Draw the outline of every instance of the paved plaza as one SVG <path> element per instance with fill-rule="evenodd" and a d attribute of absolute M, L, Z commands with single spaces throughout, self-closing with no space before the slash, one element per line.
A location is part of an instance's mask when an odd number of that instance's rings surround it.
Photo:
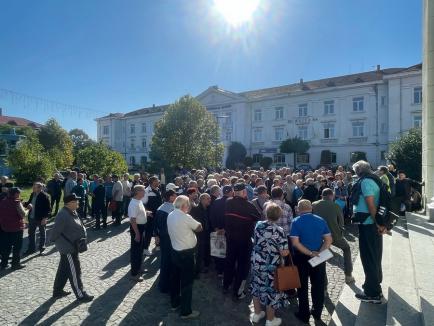
<path fill-rule="evenodd" d="M 189 321 L 180 321 L 178 315 L 170 310 L 169 296 L 159 293 L 157 286 L 159 261 L 158 254 L 144 259 L 144 266 L 150 271 L 144 275 L 145 282 L 134 284 L 129 278 L 129 245 L 130 241 L 127 220 L 119 227 L 110 226 L 106 229 L 95 231 L 88 228 L 89 250 L 80 256 L 82 267 L 82 277 L 86 290 L 95 297 L 94 301 L 86 304 L 76 304 L 74 294 L 56 301 L 51 299 L 52 288 L 59 259 L 59 254 L 51 243 L 47 249 L 47 256 L 42 257 L 36 256 L 25 257 L 22 262 L 26 264 L 26 268 L 12 273 L 8 270 L 0 272 L 1 301 L 0 308 L 0 325 L 151 325 L 250 325 L 249 314 L 252 308 L 250 296 L 239 302 L 234 302 L 230 296 L 223 295 L 219 281 L 214 272 L 202 275 L 200 280 L 195 281 L 193 293 L 193 309 L 201 311 L 200 319 Z M 328 322 L 344 285 L 343 260 L 341 251 L 334 247 L 335 257 L 327 263 L 328 286 L 329 298 L 326 299 L 326 308 L 323 313 L 323 321 Z M 289 306 L 276 313 L 283 318 L 283 325 L 298 325 L 292 313 L 297 310 L 296 300 L 292 300 Z M 345 235 L 351 246 L 354 259 L 357 254 L 357 229 L 353 226 L 348 226 Z"/>

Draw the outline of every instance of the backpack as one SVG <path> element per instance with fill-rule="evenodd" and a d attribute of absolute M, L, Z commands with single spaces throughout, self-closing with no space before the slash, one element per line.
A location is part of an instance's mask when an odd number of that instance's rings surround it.
<path fill-rule="evenodd" d="M 384 226 L 389 230 L 393 227 L 394 216 L 390 213 L 391 203 L 391 195 L 387 189 L 387 187 L 381 180 L 377 175 L 369 173 L 362 176 L 356 183 L 352 188 L 350 196 L 350 201 L 353 205 L 357 205 L 359 201 L 360 197 L 362 193 L 361 186 L 362 181 L 366 178 L 373 180 L 379 188 L 379 199 L 376 217 L 375 217 L 377 224 Z"/>

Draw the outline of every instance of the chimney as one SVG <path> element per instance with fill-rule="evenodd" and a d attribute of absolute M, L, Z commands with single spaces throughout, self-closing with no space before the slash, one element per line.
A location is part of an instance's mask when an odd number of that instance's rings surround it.
<path fill-rule="evenodd" d="M 377 71 L 378 73 L 381 69 L 380 65 L 377 65 Z"/>
<path fill-rule="evenodd" d="M 303 78 L 300 78 L 300 84 L 302 87 L 303 83 Z"/>
<path fill-rule="evenodd" d="M 155 104 L 153 104 L 152 107 L 155 108 Z"/>

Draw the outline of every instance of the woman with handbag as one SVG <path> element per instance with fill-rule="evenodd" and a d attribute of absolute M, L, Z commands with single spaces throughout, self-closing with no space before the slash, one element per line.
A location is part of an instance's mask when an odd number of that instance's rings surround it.
<path fill-rule="evenodd" d="M 272 326 L 281 325 L 282 319 L 275 317 L 275 309 L 282 307 L 286 298 L 286 294 L 277 290 L 274 285 L 274 277 L 276 269 L 281 264 L 282 256 L 286 256 L 289 254 L 287 238 L 282 228 L 275 223 L 283 214 L 282 209 L 274 203 L 267 204 L 265 212 L 267 220 L 258 222 L 255 228 L 253 249 L 251 258 L 252 270 L 251 292 L 253 296 L 254 312 L 250 316 L 250 321 L 256 323 L 266 316 L 266 326 Z M 266 313 L 262 310 L 262 306 L 266 306 Z"/>
<path fill-rule="evenodd" d="M 60 260 L 54 283 L 53 292 L 53 298 L 56 299 L 69 295 L 71 293 L 63 290 L 68 278 L 78 302 L 88 302 L 92 301 L 94 297 L 89 295 L 84 291 L 81 279 L 81 270 L 79 258 L 79 253 L 83 252 L 87 250 L 86 237 L 86 230 L 81 221 L 77 213 L 80 197 L 73 193 L 64 198 L 64 207 L 60 210 L 55 219 L 55 223 L 51 233 L 51 241 L 53 241 L 60 254 Z"/>

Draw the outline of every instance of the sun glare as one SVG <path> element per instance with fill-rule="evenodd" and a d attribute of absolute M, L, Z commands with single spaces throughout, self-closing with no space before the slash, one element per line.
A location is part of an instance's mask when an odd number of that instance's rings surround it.
<path fill-rule="evenodd" d="M 214 4 L 216 9 L 224 18 L 231 26 L 236 27 L 248 22 L 251 20 L 253 14 L 258 7 L 260 0 L 214 0 Z"/>

